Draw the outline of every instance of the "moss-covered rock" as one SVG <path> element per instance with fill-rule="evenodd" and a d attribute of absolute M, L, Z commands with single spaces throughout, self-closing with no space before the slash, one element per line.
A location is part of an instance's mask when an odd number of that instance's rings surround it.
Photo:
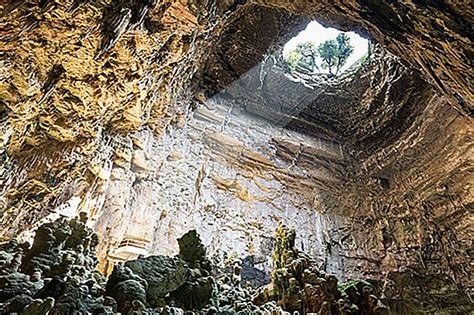
<path fill-rule="evenodd" d="M 27 244 L 19 244 L 13 240 L 9 243 L 0 246 L 0 303 L 4 303 L 3 310 L 0 306 L 0 313 L 22 312 L 32 314 L 71 314 L 75 312 L 84 313 L 91 313 L 103 311 L 103 287 L 105 283 L 105 278 L 95 270 L 97 263 L 95 249 L 98 240 L 96 234 L 86 225 L 84 216 L 70 220 L 61 219 L 44 224 L 38 228 L 31 247 Z"/>
<path fill-rule="evenodd" d="M 176 290 L 186 282 L 189 276 L 189 269 L 185 262 L 178 257 L 156 256 L 150 256 L 148 257 L 126 262 L 125 264 L 125 268 L 129 268 L 134 274 L 145 280 L 148 285 L 147 288 L 147 300 L 153 305 L 155 301 L 166 296 L 169 293 Z"/>
<path fill-rule="evenodd" d="M 189 269 L 186 263 L 178 257 L 158 256 L 151 256 L 127 262 L 125 264 L 116 266 L 110 276 L 106 286 L 106 294 L 114 298 L 118 304 L 118 311 L 123 312 L 128 312 L 132 306 L 133 301 L 138 301 L 146 305 L 155 306 L 159 306 L 167 295 L 185 284 L 188 278 L 189 273 Z"/>
<path fill-rule="evenodd" d="M 212 277 L 201 277 L 193 281 L 189 281 L 175 291 L 171 293 L 170 300 L 172 300 L 174 305 L 175 305 L 186 310 L 199 310 L 205 307 L 209 302 L 212 296 L 213 291 L 213 287 L 214 281 Z"/>

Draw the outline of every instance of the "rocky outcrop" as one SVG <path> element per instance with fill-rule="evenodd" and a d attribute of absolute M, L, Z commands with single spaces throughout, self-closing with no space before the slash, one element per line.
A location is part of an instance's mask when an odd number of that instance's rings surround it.
<path fill-rule="evenodd" d="M 213 292 L 213 280 L 211 276 L 211 266 L 206 257 L 206 251 L 196 231 L 192 230 L 181 237 L 178 241 L 180 245 L 179 255 L 175 257 L 161 256 L 151 256 L 126 262 L 125 264 L 116 266 L 110 276 L 106 286 L 106 294 L 114 298 L 117 302 L 117 310 L 125 314 L 133 310 L 135 304 L 139 302 L 145 307 L 162 307 L 166 305 L 171 305 L 188 310 L 199 310 L 208 304 Z"/>
<path fill-rule="evenodd" d="M 338 314 L 348 314 L 362 310 L 364 314 L 380 314 L 371 310 L 381 309 L 381 303 L 371 294 L 372 286 L 364 282 L 349 282 L 338 291 L 336 277 L 319 273 L 308 257 L 295 249 L 295 232 L 280 226 L 277 231 L 273 260 L 275 266 L 271 285 L 255 298 L 256 304 L 252 302 L 255 289 L 241 287 L 241 265 L 234 261 L 229 274 L 224 273 L 217 281 L 211 274 L 212 268 L 206 256 L 206 250 L 195 230 L 190 231 L 178 240 L 180 251 L 178 257 L 152 256 L 129 261 L 114 268 L 105 285 L 102 277 L 94 271 L 96 263 L 87 264 L 80 270 L 74 268 L 82 265 L 79 260 L 67 259 L 71 244 L 85 246 L 89 257 L 97 262 L 91 250 L 97 245 L 87 241 L 95 236 L 80 220 L 67 221 L 60 220 L 41 226 L 38 230 L 32 248 L 12 242 L 2 248 L 2 260 L 0 281 L 1 289 L 0 302 L 4 303 L 1 312 L 22 312 L 26 314 L 69 314 L 76 312 L 98 314 L 106 312 L 118 312 L 122 314 L 130 314 L 134 312 L 170 312 L 182 310 L 200 312 L 204 314 L 228 312 L 251 312 L 256 313 L 294 311 L 329 312 L 337 309 Z M 62 259 L 62 268 L 57 268 L 53 258 L 49 261 L 44 259 L 45 255 L 53 252 Z M 26 265 L 31 261 L 33 265 L 32 269 L 18 270 L 22 262 Z M 26 251 L 25 259 L 21 259 L 22 250 Z M 75 238 L 78 235 L 88 235 L 83 239 Z M 279 306 L 270 301 L 276 299 Z M 45 279 L 40 278 L 42 273 L 46 275 Z M 75 254 L 84 256 L 83 252 Z"/>
<path fill-rule="evenodd" d="M 26 254 L 20 266 L 21 271 L 30 275 L 35 272 L 39 272 L 44 276 L 50 278 L 58 275 L 71 273 L 76 274 L 82 273 L 88 270 L 93 270 L 97 262 L 95 256 L 94 249 L 98 242 L 98 237 L 85 227 L 86 218 L 82 216 L 81 221 L 74 220 L 67 224 L 63 221 L 56 221 L 52 223 L 42 225 L 37 231 L 31 248 Z M 70 269 L 72 267 L 80 268 L 80 270 Z"/>
<path fill-rule="evenodd" d="M 213 292 L 213 286 L 214 282 L 211 276 L 211 264 L 207 258 L 206 254 L 206 250 L 201 240 L 197 234 L 196 230 L 191 230 L 178 239 L 179 249 L 179 257 L 187 263 L 191 269 L 186 283 L 170 294 L 170 299 L 172 304 L 187 310 L 200 310 L 209 303 Z"/>
<path fill-rule="evenodd" d="M 98 262 L 95 256 L 95 249 L 97 237 L 84 223 L 83 218 L 69 221 L 62 219 L 41 226 L 37 231 L 31 248 L 26 244 L 19 244 L 14 240 L 2 246 L 0 253 L 1 260 L 0 271 L 0 304 L 2 313 L 47 314 L 70 314 L 74 312 L 96 314 L 119 311 L 123 314 L 153 306 L 163 306 L 167 295 L 193 280 L 198 279 L 185 261 L 177 257 L 153 256 L 128 262 L 123 266 L 117 266 L 106 283 L 104 277 L 95 270 Z M 196 234 L 192 234 L 196 240 Z"/>
<path fill-rule="evenodd" d="M 43 225 L 38 229 L 31 248 L 26 244 L 19 245 L 14 239 L 1 248 L 0 254 L 3 259 L 0 269 L 0 303 L 4 303 L 1 311 L 6 313 L 21 312 L 28 314 L 70 314 L 74 312 L 102 313 L 106 311 L 103 297 L 105 280 L 101 274 L 95 270 L 97 263 L 95 248 L 98 239 L 91 229 L 86 227 L 83 218 L 69 221 L 63 219 Z"/>
<path fill-rule="evenodd" d="M 184 284 L 188 277 L 188 269 L 185 263 L 181 259 L 164 256 L 150 256 L 150 257 L 129 261 L 122 266 L 120 265 L 115 268 L 109 278 L 106 288 L 106 293 L 112 297 L 117 301 L 117 310 L 122 313 L 126 314 L 132 310 L 134 301 L 138 301 L 144 305 L 160 306 L 160 302 L 163 303 L 165 296 L 174 291 Z"/>
<path fill-rule="evenodd" d="M 388 314 L 388 308 L 374 295 L 375 291 L 371 284 L 361 281 L 351 281 L 338 287 L 338 278 L 318 270 L 317 263 L 312 261 L 310 257 L 298 251 L 295 247 L 295 231 L 289 229 L 284 226 L 279 226 L 276 231 L 275 246 L 272 257 L 274 264 L 271 284 L 260 291 L 253 301 L 257 304 L 261 304 L 271 300 L 276 300 L 278 305 L 290 312 L 326 314 Z"/>
<path fill-rule="evenodd" d="M 242 20 L 262 18 L 271 25 L 271 36 L 261 45 L 252 50 L 243 69 L 259 62 L 252 57 L 271 46 L 275 47 L 303 27 L 293 15 L 281 10 L 228 2 L 203 3 L 168 1 L 158 3 L 129 1 L 78 3 L 70 0 L 45 4 L 29 1 L 1 5 L 0 10 L 5 17 L 1 23 L 5 41 L 2 61 L 7 72 L 1 77 L 2 163 L 2 178 L 0 208 L 2 227 L 0 237 L 6 241 L 19 232 L 30 231 L 59 214 L 73 216 L 80 212 L 87 212 L 92 223 L 99 221 L 97 229 L 103 240 L 99 246 L 104 253 L 121 243 L 124 230 L 112 235 L 101 226 L 125 227 L 126 220 L 143 220 L 133 212 L 142 211 L 149 217 L 153 204 L 152 200 L 145 205 L 131 204 L 131 211 L 120 211 L 128 204 L 123 200 L 108 206 L 107 190 L 121 191 L 124 199 L 130 196 L 130 185 L 142 193 L 156 188 L 156 170 L 160 166 L 150 167 L 149 155 L 151 146 L 160 144 L 159 135 L 170 125 L 181 126 L 189 114 L 189 99 L 203 75 L 201 69 L 208 54 L 220 39 L 233 33 L 229 27 L 238 28 Z M 129 134 L 136 131 L 141 135 L 145 132 L 147 139 L 131 139 Z M 101 258 L 101 266 L 110 271 L 112 267 Z M 25 49 L 17 53 L 16 49 L 22 45 Z M 152 238 L 149 234 L 140 238 Z"/>
<path fill-rule="evenodd" d="M 326 211 L 350 219 L 346 221 L 328 214 L 330 224 L 320 246 L 328 251 L 311 254 L 322 258 L 327 263 L 326 270 L 353 277 L 359 274 L 370 274 L 373 279 L 386 281 L 387 294 L 396 302 L 399 298 L 405 302 L 418 304 L 420 308 L 437 303 L 448 308 L 471 304 L 464 288 L 472 287 L 472 282 L 465 277 L 469 258 L 469 235 L 461 227 L 467 225 L 471 192 L 454 183 L 466 183 L 464 166 L 469 165 L 469 140 L 460 135 L 473 129 L 470 120 L 456 113 L 449 99 L 440 96 L 420 78 L 420 74 L 401 64 L 398 59 L 376 48 L 371 61 L 336 80 L 289 73 L 276 57 L 271 57 L 259 67 L 251 70 L 225 90 L 225 97 L 249 111 L 288 129 L 311 135 L 315 138 L 337 140 L 341 145 L 340 152 L 344 152 L 344 159 L 334 157 L 303 143 L 294 143 L 292 139 L 272 138 L 272 144 L 277 148 L 277 158 L 305 169 L 308 179 L 311 169 L 328 169 L 332 181 L 321 181 L 320 177 L 312 178 L 332 190 L 320 190 L 321 203 Z M 407 273 L 416 278 L 422 271 L 420 282 L 413 291 L 396 294 L 389 288 L 393 283 L 406 278 Z M 426 253 L 426 243 L 418 240 L 433 237 L 462 250 L 448 253 L 441 251 Z M 439 279 L 438 273 L 445 274 L 445 280 L 434 280 L 438 288 L 421 297 L 419 288 L 428 286 L 421 279 Z M 452 183 L 449 189 L 457 202 L 451 203 L 447 194 L 438 194 L 447 182 Z M 449 141 L 440 136 L 434 129 L 435 121 L 452 137 Z M 437 208 L 441 214 L 449 203 L 446 221 L 438 221 Z M 411 270 L 399 275 L 401 265 Z M 439 159 L 450 151 L 450 159 Z M 454 293 L 454 286 L 458 286 L 459 295 Z M 450 123 L 441 123 L 447 116 Z M 453 298 L 463 302 L 455 305 Z M 443 176 L 436 172 L 444 169 Z M 446 290 L 450 295 L 440 294 Z M 450 177 L 460 179 L 452 181 Z"/>
<path fill-rule="evenodd" d="M 472 101 L 468 92 L 469 79 L 460 74 L 470 75 L 468 61 L 473 52 L 465 29 L 469 27 L 468 10 L 461 4 L 433 4 L 398 2 L 391 4 L 342 1 L 335 4 L 322 2 L 311 6 L 307 2 L 269 1 L 231 1 L 198 3 L 169 1 L 136 3 L 130 0 L 117 3 L 91 1 L 80 5 L 71 0 L 65 0 L 43 5 L 30 0 L 1 5 L 5 49 L 1 59 L 7 71 L 2 79 L 2 146 L 5 177 L 2 221 L 13 230 L 2 232 L 8 239 L 15 230 L 29 229 L 48 214 L 48 207 L 55 208 L 74 196 L 71 191 L 82 197 L 89 193 L 95 178 L 104 179 L 103 165 L 111 161 L 110 155 L 123 155 L 119 144 L 107 150 L 108 135 L 129 132 L 149 127 L 159 134 L 172 119 L 165 113 L 173 96 L 190 94 L 185 87 L 193 77 L 193 84 L 214 93 L 257 65 L 263 55 L 303 28 L 309 17 L 315 17 L 329 24 L 366 33 L 419 70 L 446 95 L 453 95 L 456 100 L 450 102 L 465 113 L 470 111 Z M 184 104 L 179 110 L 169 108 L 170 116 L 183 114 Z M 14 168 L 22 168 L 25 174 L 18 176 L 9 175 Z M 54 162 L 53 172 L 46 172 L 48 160 Z M 28 216 L 38 202 L 35 219 Z M 88 173 L 80 179 L 73 174 Z M 241 58 L 241 51 L 247 54 Z"/>
<path fill-rule="evenodd" d="M 287 314 L 283 309 L 292 310 L 291 306 L 284 303 L 281 308 L 271 301 L 264 301 L 257 305 L 251 302 L 256 290 L 249 287 L 245 288 L 241 286 L 241 265 L 237 262 L 232 262 L 230 273 L 212 269 L 206 254 L 205 248 L 194 230 L 190 231 L 178 240 L 180 247 L 180 254 L 174 257 L 164 256 L 151 256 L 129 261 L 115 267 L 106 284 L 102 276 L 93 270 L 98 264 L 85 264 L 82 270 L 77 269 L 81 264 L 78 260 L 66 259 L 70 242 L 79 241 L 73 235 L 87 235 L 86 239 L 76 245 L 86 246 L 90 258 L 96 257 L 89 250 L 94 249 L 96 244 L 87 242 L 94 234 L 80 221 L 75 219 L 70 221 L 60 220 L 43 225 L 39 228 L 32 248 L 25 245 L 20 246 L 13 241 L 2 247 L 0 271 L 0 312 L 5 313 L 40 314 L 68 314 L 77 313 L 100 314 L 108 313 L 131 314 L 139 312 L 145 314 L 180 314 L 186 311 L 192 314 L 218 314 L 228 312 L 241 312 Z M 282 266 L 277 257 L 279 253 L 283 253 L 282 259 L 291 259 L 281 246 L 282 242 L 279 238 L 274 254 L 276 265 Z M 62 268 L 57 269 L 54 260 L 50 263 L 43 259 L 47 253 L 54 253 L 62 258 Z M 31 276 L 27 271 L 19 271 L 20 264 L 30 260 L 35 262 Z M 343 293 L 359 296 L 361 292 L 351 290 L 354 286 L 349 284 L 344 290 L 351 293 Z M 48 274 L 54 270 L 53 277 L 40 278 L 42 272 Z M 320 297 L 314 296 L 306 300 L 315 303 Z M 28 260 L 20 258 L 24 251 Z M 280 268 L 275 271 L 275 275 L 281 272 Z M 220 274 L 219 278 L 210 274 Z M 284 233 L 281 228 L 278 233 Z M 287 288 L 281 287 L 282 292 Z"/>
<path fill-rule="evenodd" d="M 423 72 L 425 78 L 430 80 L 433 85 L 443 94 L 452 96 L 456 101 L 452 104 L 465 115 L 472 116 L 473 102 L 471 88 L 473 73 L 470 64 L 473 52 L 471 43 L 472 39 L 469 34 L 472 22 L 472 10 L 467 3 L 442 1 L 438 2 L 422 1 L 396 1 L 389 3 L 360 0 L 356 1 L 345 0 L 339 1 L 321 1 L 316 4 L 308 1 L 270 0 L 256 0 L 252 2 L 263 4 L 268 6 L 281 8 L 300 15 L 310 16 L 325 24 L 345 30 L 355 30 L 382 44 L 394 54 L 402 58 L 414 68 Z"/>

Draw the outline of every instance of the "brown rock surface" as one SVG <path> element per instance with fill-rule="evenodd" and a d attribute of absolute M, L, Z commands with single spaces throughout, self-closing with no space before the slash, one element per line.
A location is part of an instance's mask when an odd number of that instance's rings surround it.
<path fill-rule="evenodd" d="M 269 259 L 274 228 L 281 222 L 298 228 L 297 244 L 322 264 L 322 268 L 342 278 L 368 278 L 378 282 L 389 303 L 403 302 L 425 310 L 472 308 L 472 210 L 473 200 L 472 177 L 472 49 L 471 34 L 473 10 L 468 3 L 440 1 L 373 1 L 361 0 L 309 1 L 258 0 L 254 1 L 75 1 L 71 0 L 49 1 L 20 0 L 0 2 L 0 67 L 0 241 L 17 237 L 29 240 L 33 229 L 62 215 L 71 217 L 84 211 L 101 239 L 97 247 L 101 271 L 110 271 L 117 255 L 138 256 L 137 252 L 123 254 L 128 243 L 138 242 L 145 253 L 177 253 L 176 237 L 195 227 L 213 255 L 234 252 L 256 256 L 259 263 L 265 265 Z M 347 30 L 356 30 L 381 44 L 370 64 L 337 80 L 290 75 L 279 60 L 279 46 L 303 28 L 310 18 Z"/>

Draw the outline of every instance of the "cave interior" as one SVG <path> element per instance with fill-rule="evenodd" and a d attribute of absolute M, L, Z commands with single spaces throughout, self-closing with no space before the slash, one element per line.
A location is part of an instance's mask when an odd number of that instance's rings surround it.
<path fill-rule="evenodd" d="M 474 11 L 467 2 L 429 1 L 305 0 L 181 0 L 57 1 L 18 0 L 1 3 L 0 84 L 0 314 L 310 314 L 468 314 L 473 311 L 473 189 L 472 22 Z M 368 56 L 337 76 L 291 69 L 283 55 L 283 46 L 313 21 L 344 32 L 353 31 L 370 41 Z"/>

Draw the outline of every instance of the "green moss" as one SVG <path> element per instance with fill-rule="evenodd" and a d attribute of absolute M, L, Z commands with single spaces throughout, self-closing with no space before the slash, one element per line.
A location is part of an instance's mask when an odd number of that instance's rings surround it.
<path fill-rule="evenodd" d="M 279 225 L 276 230 L 274 252 L 273 250 L 272 257 L 276 268 L 281 268 L 285 266 L 291 262 L 297 255 L 297 251 L 295 248 L 295 242 L 296 234 L 294 230 L 290 229 L 283 225 Z"/>
<path fill-rule="evenodd" d="M 355 290 L 361 289 L 365 287 L 372 289 L 372 285 L 368 282 L 363 280 L 352 280 L 352 279 L 348 281 L 343 283 L 339 283 L 338 285 L 338 289 L 343 295 L 346 294 L 347 290 L 351 289 L 352 288 L 357 289 Z"/>

